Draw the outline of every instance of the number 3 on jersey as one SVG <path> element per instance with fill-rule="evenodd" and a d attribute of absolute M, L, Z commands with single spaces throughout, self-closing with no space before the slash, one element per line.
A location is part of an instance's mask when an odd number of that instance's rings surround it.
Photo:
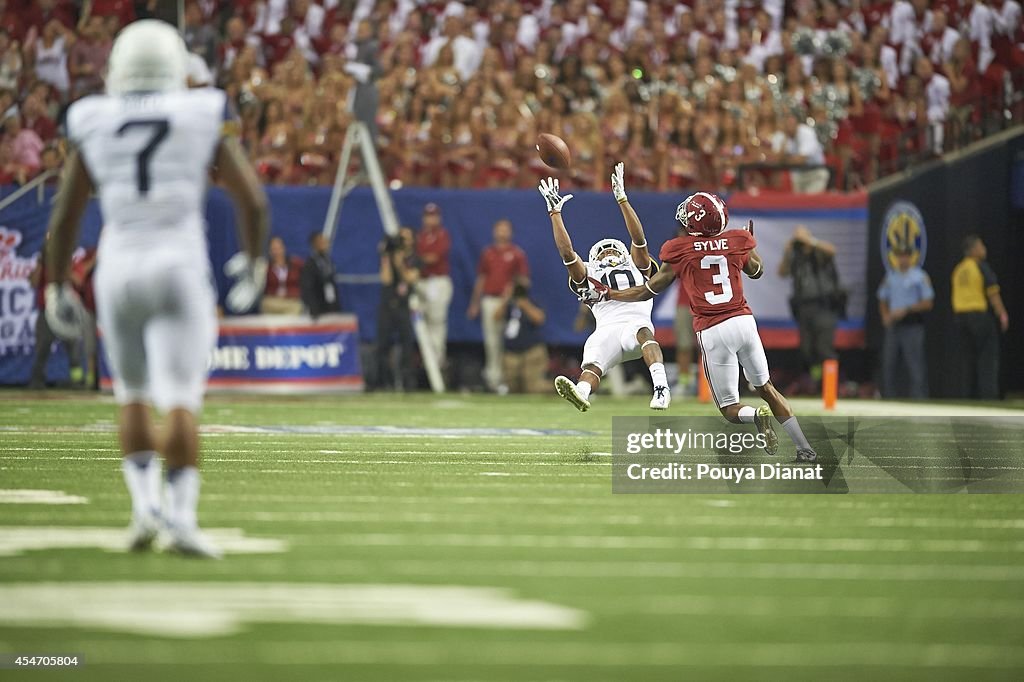
<path fill-rule="evenodd" d="M 720 286 L 722 290 L 721 292 L 711 291 L 704 292 L 704 296 L 708 303 L 713 305 L 722 304 L 731 301 L 733 297 L 733 289 L 729 278 L 728 263 L 725 255 L 708 255 L 701 258 L 700 265 L 702 269 L 707 270 L 717 267 L 719 273 L 712 275 L 712 282 Z"/>
<path fill-rule="evenodd" d="M 166 137 L 169 131 L 169 121 L 165 119 L 136 119 L 125 122 L 116 132 L 119 137 L 123 136 L 130 130 L 137 128 L 151 129 L 150 137 L 147 142 L 139 151 L 137 155 L 137 184 L 139 193 L 144 196 L 148 193 L 150 186 L 150 170 L 149 165 L 151 156 L 159 145 Z"/>

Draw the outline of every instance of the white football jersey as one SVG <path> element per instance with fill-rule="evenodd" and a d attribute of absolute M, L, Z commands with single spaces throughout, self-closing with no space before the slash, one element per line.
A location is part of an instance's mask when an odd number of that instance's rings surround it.
<path fill-rule="evenodd" d="M 653 307 L 653 299 L 639 302 L 630 302 L 607 300 L 591 306 L 598 328 L 607 325 L 645 320 L 649 323 Z M 611 268 L 599 262 L 595 263 L 588 262 L 584 263 L 588 277 L 598 281 L 612 289 L 620 290 L 642 285 L 648 279 L 630 258 L 623 264 Z M 656 270 L 652 266 L 651 273 Z"/>
<path fill-rule="evenodd" d="M 80 151 L 98 193 L 104 223 L 99 248 L 101 260 L 105 251 L 114 257 L 129 252 L 159 248 L 186 250 L 205 260 L 207 256 L 204 210 L 209 168 L 221 138 L 224 122 L 227 118 L 226 95 L 223 91 L 207 88 L 169 92 L 122 95 L 96 95 L 77 101 L 69 107 L 66 124 L 68 136 Z"/>

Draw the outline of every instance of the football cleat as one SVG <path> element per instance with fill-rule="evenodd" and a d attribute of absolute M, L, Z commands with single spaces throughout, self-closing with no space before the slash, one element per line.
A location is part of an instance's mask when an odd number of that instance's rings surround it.
<path fill-rule="evenodd" d="M 650 408 L 656 410 L 667 410 L 671 402 L 671 394 L 669 388 L 666 386 L 654 386 L 654 394 L 650 403 Z"/>
<path fill-rule="evenodd" d="M 160 530 L 160 520 L 158 515 L 153 514 L 142 518 L 133 518 L 128 530 L 128 547 L 130 551 L 135 552 L 145 551 L 150 549 Z"/>
<path fill-rule="evenodd" d="M 581 396 L 578 391 L 574 382 L 564 376 L 558 376 L 555 380 L 555 387 L 557 394 L 573 405 L 581 412 L 585 412 L 589 410 L 591 405 L 589 401 Z"/>
<path fill-rule="evenodd" d="M 757 408 L 754 422 L 760 434 L 764 435 L 765 439 L 764 451 L 771 456 L 775 456 L 778 450 L 779 440 L 773 424 L 774 417 L 768 405 L 764 404 Z"/>
<path fill-rule="evenodd" d="M 210 542 L 208 538 L 196 527 L 189 529 L 181 529 L 167 526 L 161 534 L 158 543 L 162 551 L 197 558 L 218 559 L 222 558 L 222 552 Z"/>
<path fill-rule="evenodd" d="M 802 463 L 814 463 L 817 459 L 817 454 L 813 449 L 807 448 L 799 448 L 797 451 L 795 462 Z"/>

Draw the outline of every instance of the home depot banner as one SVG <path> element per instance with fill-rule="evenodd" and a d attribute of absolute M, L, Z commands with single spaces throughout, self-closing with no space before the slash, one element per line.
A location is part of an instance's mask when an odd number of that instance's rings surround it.
<path fill-rule="evenodd" d="M 314 322 L 303 316 L 253 316 L 220 319 L 217 345 L 209 357 L 209 391 L 234 391 L 280 393 L 341 392 L 362 390 L 363 382 L 359 361 L 358 324 L 353 315 L 326 315 Z M 103 358 L 100 365 L 101 387 L 112 388 L 108 365 Z"/>

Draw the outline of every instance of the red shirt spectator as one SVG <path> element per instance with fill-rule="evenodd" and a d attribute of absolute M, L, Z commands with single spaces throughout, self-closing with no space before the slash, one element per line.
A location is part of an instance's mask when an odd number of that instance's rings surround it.
<path fill-rule="evenodd" d="M 264 34 L 260 36 L 264 50 L 264 56 L 268 69 L 272 69 L 274 65 L 285 58 L 297 44 L 296 38 L 294 34 L 294 20 L 290 15 L 286 15 L 281 22 L 281 31 L 275 34 Z"/>
<path fill-rule="evenodd" d="M 441 224 L 440 211 L 436 204 L 428 203 L 424 210 L 422 228 L 416 238 L 416 253 L 422 262 L 421 277 L 448 276 L 450 271 L 449 259 L 450 245 L 450 236 Z"/>
<path fill-rule="evenodd" d="M 49 142 L 57 137 L 57 125 L 46 113 L 46 106 L 40 102 L 36 96 L 30 95 L 25 100 L 22 106 L 23 122 L 24 127 L 35 131 L 43 142 Z"/>
<path fill-rule="evenodd" d="M 226 70 L 230 69 L 236 57 L 251 43 L 247 35 L 244 20 L 238 16 L 234 16 L 226 23 L 226 34 L 224 39 L 218 47 L 218 63 L 221 69 Z"/>
<path fill-rule="evenodd" d="M 269 248 L 270 262 L 268 268 L 265 295 L 299 300 L 301 296 L 300 278 L 304 260 L 296 256 L 290 256 L 286 253 L 284 243 L 278 236 L 270 240 Z"/>
<path fill-rule="evenodd" d="M 74 10 L 70 7 L 70 3 L 65 0 L 36 0 L 27 10 L 24 15 L 23 26 L 36 26 L 40 31 L 52 19 L 56 19 L 68 29 L 74 30 L 76 26 L 76 19 Z"/>
<path fill-rule="evenodd" d="M 133 0 L 93 0 L 92 4 L 91 15 L 100 17 L 117 16 L 119 21 L 119 25 L 122 27 L 136 20 L 136 18 Z"/>
<path fill-rule="evenodd" d="M 511 242 L 512 232 L 511 222 L 501 219 L 494 226 L 494 243 L 485 249 L 480 258 L 478 268 L 478 286 L 483 296 L 503 296 L 510 289 L 515 278 L 519 276 L 529 277 L 529 269 L 525 251 Z"/>
<path fill-rule="evenodd" d="M 11 6 L 10 0 L 0 0 L 0 27 L 7 31 L 11 39 L 21 41 L 24 37 L 24 32 L 26 27 L 15 8 Z"/>
<path fill-rule="evenodd" d="M 68 53 L 68 69 L 71 76 L 72 97 L 77 98 L 101 91 L 103 87 L 103 75 L 112 45 L 111 40 L 107 38 L 104 23 L 101 17 L 95 15 L 90 17 L 87 23 L 82 29 L 80 38 L 71 47 Z"/>

